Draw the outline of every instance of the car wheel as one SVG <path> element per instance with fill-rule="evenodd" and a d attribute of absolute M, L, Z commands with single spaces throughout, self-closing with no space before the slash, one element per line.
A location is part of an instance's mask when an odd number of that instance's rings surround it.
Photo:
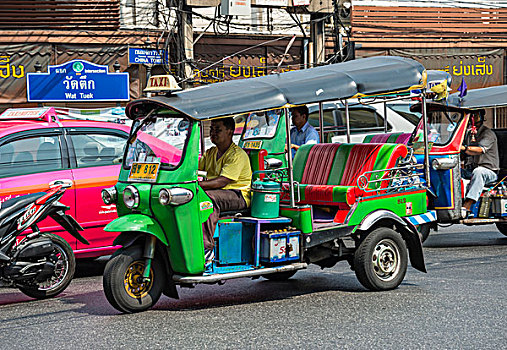
<path fill-rule="evenodd" d="M 382 227 L 376 229 L 370 233 L 360 244 L 354 255 L 354 266 L 356 275 L 360 283 L 369 290 L 388 290 L 393 289 L 399 286 L 403 280 L 406 273 L 408 262 L 408 256 L 405 242 L 399 233 L 389 228 Z"/>

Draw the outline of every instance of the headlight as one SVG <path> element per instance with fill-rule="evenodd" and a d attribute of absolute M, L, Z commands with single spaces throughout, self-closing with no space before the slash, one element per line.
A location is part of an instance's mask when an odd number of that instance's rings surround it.
<path fill-rule="evenodd" d="M 103 189 L 101 192 L 101 196 L 104 203 L 107 205 L 114 203 L 116 203 L 117 199 L 117 192 L 115 187 L 111 187 L 109 188 Z"/>
<path fill-rule="evenodd" d="M 123 194 L 123 201 L 127 208 L 131 209 L 135 208 L 139 206 L 139 192 L 136 187 L 129 185 L 124 189 Z"/>
<path fill-rule="evenodd" d="M 191 201 L 193 197 L 193 192 L 187 189 L 183 188 L 172 188 L 168 189 L 164 188 L 159 191 L 159 200 L 160 204 L 164 205 L 164 206 L 169 204 L 176 205 L 181 205 L 187 203 Z"/>
<path fill-rule="evenodd" d="M 168 205 L 171 198 L 171 195 L 170 195 L 168 190 L 167 189 L 163 189 L 159 191 L 159 201 L 161 205 Z"/>
<path fill-rule="evenodd" d="M 457 166 L 458 164 L 458 159 L 457 157 L 453 157 L 451 158 L 436 158 L 432 160 L 432 166 L 434 170 L 448 170 L 453 168 Z"/>

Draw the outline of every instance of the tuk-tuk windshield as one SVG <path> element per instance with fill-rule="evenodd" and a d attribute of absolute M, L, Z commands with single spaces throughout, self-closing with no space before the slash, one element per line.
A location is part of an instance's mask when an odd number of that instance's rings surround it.
<path fill-rule="evenodd" d="M 129 143 L 124 165 L 128 168 L 135 162 L 141 163 L 146 162 L 150 162 L 161 163 L 161 167 L 171 169 L 176 168 L 179 164 L 182 158 L 185 145 L 190 134 L 190 124 L 188 120 L 184 118 L 171 117 L 173 118 L 157 118 L 142 122 L 137 121 L 133 124 L 132 129 L 137 134 L 130 139 L 134 141 Z"/>
<path fill-rule="evenodd" d="M 428 111 L 428 142 L 441 146 L 448 144 L 451 140 L 457 127 L 461 121 L 462 115 L 461 113 L 448 111 L 437 111 Z M 416 136 L 414 142 L 423 142 L 423 124 L 421 120 L 417 128 Z"/>
<path fill-rule="evenodd" d="M 250 113 L 247 118 L 245 124 L 245 128 L 243 136 L 243 140 L 254 138 L 271 138 L 275 136 L 276 130 L 281 114 L 282 109 L 273 110 L 262 112 L 258 112 Z"/>

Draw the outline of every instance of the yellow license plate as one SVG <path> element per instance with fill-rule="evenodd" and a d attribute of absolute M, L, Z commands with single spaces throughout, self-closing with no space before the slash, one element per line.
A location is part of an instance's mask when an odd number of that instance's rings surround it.
<path fill-rule="evenodd" d="M 130 172 L 128 178 L 129 181 L 138 181 L 155 182 L 158 174 L 160 163 L 156 163 L 152 162 L 148 163 L 138 163 L 134 162 L 131 167 Z"/>
<path fill-rule="evenodd" d="M 262 141 L 245 141 L 243 145 L 243 148 L 246 149 L 261 149 Z"/>

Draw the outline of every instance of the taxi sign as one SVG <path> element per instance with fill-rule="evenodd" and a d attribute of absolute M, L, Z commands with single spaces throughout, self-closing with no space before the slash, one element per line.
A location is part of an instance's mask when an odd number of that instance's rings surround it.
<path fill-rule="evenodd" d="M 182 90 L 177 83 L 176 79 L 171 75 L 155 75 L 150 77 L 147 83 L 147 87 L 143 90 L 146 92 L 155 91 L 169 91 Z"/>
<path fill-rule="evenodd" d="M 134 162 L 131 167 L 128 178 L 128 181 L 139 182 L 155 182 L 157 178 L 160 166 L 160 163 L 156 162 L 146 162 L 142 163 Z"/>
<path fill-rule="evenodd" d="M 45 119 L 49 122 L 53 116 L 56 119 L 57 115 L 53 107 L 48 107 L 44 108 L 11 108 L 6 110 L 0 115 L 0 119 L 5 119 L 3 120 L 12 119 Z"/>

